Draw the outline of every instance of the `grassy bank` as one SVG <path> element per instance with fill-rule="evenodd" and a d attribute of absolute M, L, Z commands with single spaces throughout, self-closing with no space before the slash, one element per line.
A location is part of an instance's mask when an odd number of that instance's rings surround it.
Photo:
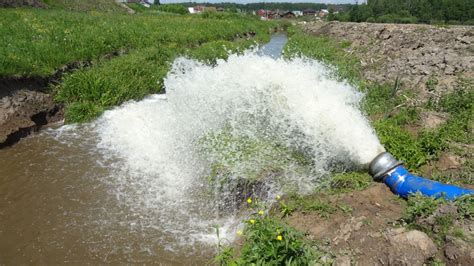
<path fill-rule="evenodd" d="M 177 55 L 186 54 L 208 62 L 227 55 L 225 48 L 233 51 L 249 46 L 253 43 L 269 39 L 269 30 L 274 24 L 262 22 L 252 17 L 223 14 L 216 15 L 188 16 L 145 14 L 136 16 L 114 13 L 84 12 L 68 12 L 60 9 L 46 10 L 24 9 L 0 9 L 0 40 L 8 45 L 0 46 L 0 78 L 48 77 L 65 65 L 75 62 L 89 62 L 93 65 L 64 76 L 62 82 L 54 88 L 58 100 L 66 105 L 66 121 L 71 122 L 79 122 L 88 121 L 96 117 L 106 109 L 131 99 L 140 99 L 149 94 L 162 91 L 162 81 L 170 64 Z M 255 38 L 247 39 L 246 33 L 255 33 Z"/>
<path fill-rule="evenodd" d="M 182 48 L 191 48 L 207 42 L 219 40 L 233 40 L 236 35 L 251 31 L 256 33 L 260 36 L 265 37 L 268 26 L 256 19 L 245 17 L 203 18 L 195 16 L 136 16 L 92 12 L 86 13 L 57 10 L 11 9 L 0 9 L 0 40 L 7 45 L 0 47 L 0 77 L 11 76 L 45 76 L 53 74 L 62 65 L 76 61 L 92 60 L 109 53 L 122 50 L 126 51 L 154 46 L 171 45 Z"/>
<path fill-rule="evenodd" d="M 93 11 L 121 13 L 125 13 L 127 11 L 118 5 L 115 0 L 82 0 L 78 1 L 64 0 L 42 0 L 49 8 L 53 8 L 66 10 L 71 11 Z"/>

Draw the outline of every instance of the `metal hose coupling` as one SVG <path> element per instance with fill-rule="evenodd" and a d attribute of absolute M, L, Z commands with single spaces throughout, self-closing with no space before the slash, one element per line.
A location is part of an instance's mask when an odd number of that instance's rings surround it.
<path fill-rule="evenodd" d="M 373 177 L 375 181 L 384 182 L 392 191 L 394 193 L 402 197 L 407 198 L 410 194 L 419 193 L 429 197 L 433 197 L 437 198 L 442 197 L 448 200 L 453 200 L 464 195 L 474 194 L 474 190 L 467 189 L 452 185 L 445 184 L 414 175 L 410 173 L 403 167 L 403 162 L 396 160 L 389 152 L 383 152 L 373 159 L 369 166 L 369 172 Z"/>

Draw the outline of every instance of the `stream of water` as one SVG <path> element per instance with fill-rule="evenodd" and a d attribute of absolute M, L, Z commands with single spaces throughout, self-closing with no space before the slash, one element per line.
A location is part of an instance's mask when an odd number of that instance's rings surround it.
<path fill-rule="evenodd" d="M 268 44 L 257 52 L 248 52 L 243 55 L 231 55 L 227 61 L 220 61 L 213 67 L 185 58 L 177 58 L 165 81 L 166 95 L 153 95 L 141 101 L 132 101 L 107 112 L 93 123 L 44 129 L 9 148 L 0 150 L 0 264 L 76 264 L 121 263 L 204 264 L 208 262 L 215 252 L 216 236 L 214 225 L 220 225 L 221 236 L 232 242 L 241 217 L 234 211 L 223 212 L 220 208 L 222 197 L 233 195 L 208 195 L 205 178 L 214 162 L 228 160 L 227 153 L 239 158 L 246 158 L 246 154 L 240 154 L 239 141 L 230 144 L 217 138 L 212 140 L 217 150 L 208 150 L 203 157 L 199 142 L 217 132 L 227 132 L 231 137 L 270 142 L 275 146 L 304 151 L 312 161 L 308 169 L 301 170 L 290 158 L 278 158 L 285 162 L 277 181 L 271 181 L 265 190 L 269 197 L 278 193 L 288 184 L 302 193 L 312 190 L 331 170 L 358 167 L 369 162 L 382 149 L 368 122 L 358 109 L 358 105 L 363 96 L 349 84 L 334 80 L 329 69 L 316 61 L 298 58 L 291 60 L 279 59 L 287 37 L 281 34 L 274 36 Z M 273 155 L 267 150 L 248 159 L 226 161 L 230 177 L 243 177 L 249 170 L 262 168 Z"/>

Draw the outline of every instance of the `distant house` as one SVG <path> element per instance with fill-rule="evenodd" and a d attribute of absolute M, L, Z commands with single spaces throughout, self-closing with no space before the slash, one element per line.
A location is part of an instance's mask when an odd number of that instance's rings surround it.
<path fill-rule="evenodd" d="M 142 5 L 146 7 L 150 7 L 154 2 L 154 0 L 116 0 L 117 2 L 124 3 L 137 3 Z"/>
<path fill-rule="evenodd" d="M 293 10 L 295 11 L 291 11 L 296 17 L 303 16 L 303 12 L 298 10 Z"/>
<path fill-rule="evenodd" d="M 305 9 L 302 11 L 304 16 L 316 16 L 317 12 L 316 10 L 312 9 Z"/>
<path fill-rule="evenodd" d="M 319 11 L 318 16 L 321 18 L 323 18 L 329 14 L 329 11 L 325 9 L 323 9 Z"/>
<path fill-rule="evenodd" d="M 267 18 L 270 19 L 276 19 L 280 17 L 278 13 L 278 11 L 270 10 L 268 10 L 267 13 Z"/>
<path fill-rule="evenodd" d="M 215 10 L 218 12 L 223 12 L 226 10 L 222 7 L 219 7 Z"/>
<path fill-rule="evenodd" d="M 198 5 L 194 7 L 193 6 L 195 13 L 200 13 L 204 11 L 206 7 L 202 5 Z"/>
<path fill-rule="evenodd" d="M 188 12 L 191 14 L 196 14 L 201 13 L 205 11 L 212 12 L 216 12 L 217 10 L 217 8 L 212 6 L 207 7 L 203 5 L 199 5 L 192 7 L 188 7 Z"/>
<path fill-rule="evenodd" d="M 292 11 L 288 11 L 280 15 L 280 17 L 288 19 L 295 18 L 296 16 Z"/>

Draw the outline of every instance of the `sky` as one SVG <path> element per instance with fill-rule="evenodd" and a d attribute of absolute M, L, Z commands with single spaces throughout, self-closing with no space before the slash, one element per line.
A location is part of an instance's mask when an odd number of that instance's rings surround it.
<path fill-rule="evenodd" d="M 264 3 L 273 2 L 280 2 L 299 3 L 303 2 L 308 3 L 323 3 L 338 4 L 351 3 L 351 4 L 355 3 L 355 0 L 162 0 L 159 2 L 163 3 L 167 3 L 188 2 L 198 2 L 196 3 L 203 2 L 215 3 L 228 2 L 232 2 L 245 4 L 246 3 L 256 3 L 261 2 L 259 3 L 266 2 Z"/>

